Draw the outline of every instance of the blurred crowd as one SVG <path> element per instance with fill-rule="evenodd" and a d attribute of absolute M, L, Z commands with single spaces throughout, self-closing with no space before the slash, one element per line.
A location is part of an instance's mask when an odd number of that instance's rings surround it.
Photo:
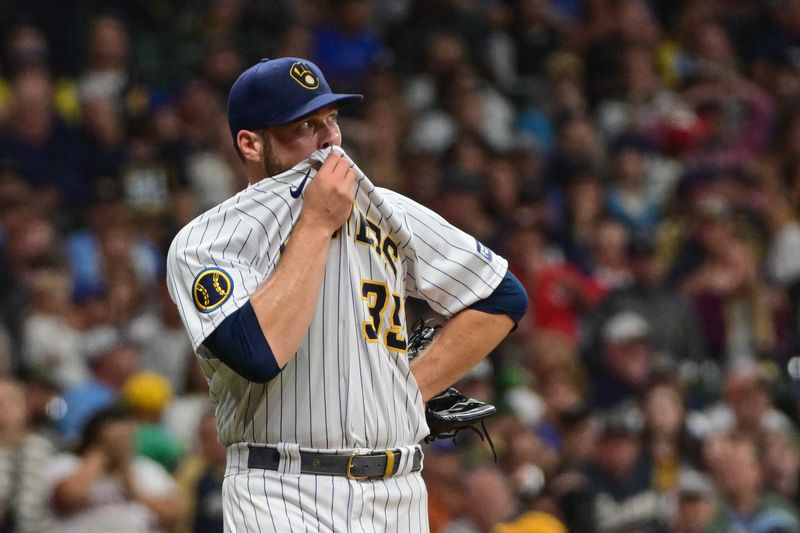
<path fill-rule="evenodd" d="M 221 531 L 221 485 L 226 451 L 218 444 L 206 385 L 165 285 L 164 255 L 177 228 L 246 186 L 226 123 L 226 93 L 239 72 L 262 57 L 308 57 L 320 66 L 335 91 L 365 93 L 364 104 L 342 109 L 344 148 L 374 182 L 420 201 L 509 259 L 510 267 L 527 288 L 531 310 L 512 336 L 458 384 L 463 391 L 498 405 L 500 413 L 488 424 L 499 460 L 476 435 L 426 444 L 425 468 L 433 533 L 773 533 L 800 532 L 800 111 L 800 0 L 105 0 L 0 2 L 0 292 L 0 532 L 77 531 Z M 430 312 L 410 301 L 406 321 Z"/>

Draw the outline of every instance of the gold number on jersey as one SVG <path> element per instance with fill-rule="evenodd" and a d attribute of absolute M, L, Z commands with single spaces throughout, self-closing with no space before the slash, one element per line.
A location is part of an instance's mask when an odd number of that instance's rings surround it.
<path fill-rule="evenodd" d="M 368 319 L 362 323 L 361 331 L 368 343 L 374 343 L 380 340 L 379 334 L 383 320 L 383 315 L 390 292 L 386 283 L 372 280 L 362 280 L 361 287 L 361 299 L 366 302 Z M 400 316 L 403 306 L 402 298 L 399 293 L 391 292 L 392 300 L 392 311 L 390 317 L 390 324 L 383 336 L 384 345 L 390 350 L 398 352 L 405 352 L 407 343 L 403 336 L 404 326 Z"/>
<path fill-rule="evenodd" d="M 379 338 L 378 334 L 382 320 L 382 314 L 387 302 L 387 295 L 388 291 L 385 283 L 369 280 L 362 280 L 361 289 L 361 297 L 366 303 L 369 316 L 369 319 L 362 323 L 362 332 L 368 342 L 378 342 Z"/>
<path fill-rule="evenodd" d="M 384 342 L 388 349 L 399 352 L 406 352 L 407 345 L 406 340 L 403 336 L 403 324 L 400 318 L 400 313 L 403 307 L 401 297 L 398 293 L 392 292 L 392 299 L 393 303 L 391 327 L 389 327 L 384 337 Z"/>

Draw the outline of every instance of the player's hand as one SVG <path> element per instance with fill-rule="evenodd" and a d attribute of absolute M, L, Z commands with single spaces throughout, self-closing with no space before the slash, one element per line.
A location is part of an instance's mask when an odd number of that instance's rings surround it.
<path fill-rule="evenodd" d="M 331 152 L 327 157 L 315 177 L 306 187 L 301 218 L 308 224 L 312 224 L 332 233 L 339 229 L 345 223 L 351 212 L 355 194 L 355 172 L 348 157 L 336 152 Z"/>

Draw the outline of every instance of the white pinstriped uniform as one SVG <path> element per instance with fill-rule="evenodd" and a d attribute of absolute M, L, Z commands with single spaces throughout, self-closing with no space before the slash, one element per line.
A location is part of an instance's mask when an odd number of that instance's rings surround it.
<path fill-rule="evenodd" d="M 169 250 L 167 266 L 168 285 L 210 385 L 221 442 L 228 446 L 228 474 L 224 488 L 226 527 L 232 531 L 348 530 L 360 524 L 365 531 L 427 530 L 426 495 L 419 473 L 362 483 L 342 477 L 299 475 L 296 450 L 325 451 L 380 450 L 413 446 L 428 433 L 422 401 L 404 352 L 406 330 L 403 309 L 406 296 L 424 298 L 436 312 L 449 316 L 492 294 L 506 273 L 507 262 L 431 211 L 392 191 L 375 187 L 358 168 L 355 206 L 345 226 L 332 238 L 322 286 L 308 332 L 295 355 L 278 376 L 267 384 L 255 384 L 239 376 L 205 349 L 202 342 L 226 316 L 242 306 L 273 271 L 302 209 L 302 186 L 313 178 L 318 167 L 332 148 L 315 151 L 308 160 L 279 175 L 259 181 L 191 222 L 178 233 Z M 221 292 L 231 292 L 214 309 L 203 309 L 203 294 L 196 303 L 195 281 L 210 269 L 229 279 L 231 287 L 222 284 Z M 247 443 L 280 445 L 282 458 L 279 472 L 247 469 Z"/>

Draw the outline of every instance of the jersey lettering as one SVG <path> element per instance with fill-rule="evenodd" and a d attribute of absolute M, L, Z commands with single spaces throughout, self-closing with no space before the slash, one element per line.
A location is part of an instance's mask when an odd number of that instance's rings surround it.
<path fill-rule="evenodd" d="M 366 218 L 363 214 L 359 212 L 357 222 L 357 228 L 355 238 L 356 242 L 366 245 L 372 248 L 378 257 L 382 257 L 386 262 L 395 276 L 397 275 L 398 247 L 397 243 L 387 235 L 384 239 L 381 227 L 372 221 Z"/>

